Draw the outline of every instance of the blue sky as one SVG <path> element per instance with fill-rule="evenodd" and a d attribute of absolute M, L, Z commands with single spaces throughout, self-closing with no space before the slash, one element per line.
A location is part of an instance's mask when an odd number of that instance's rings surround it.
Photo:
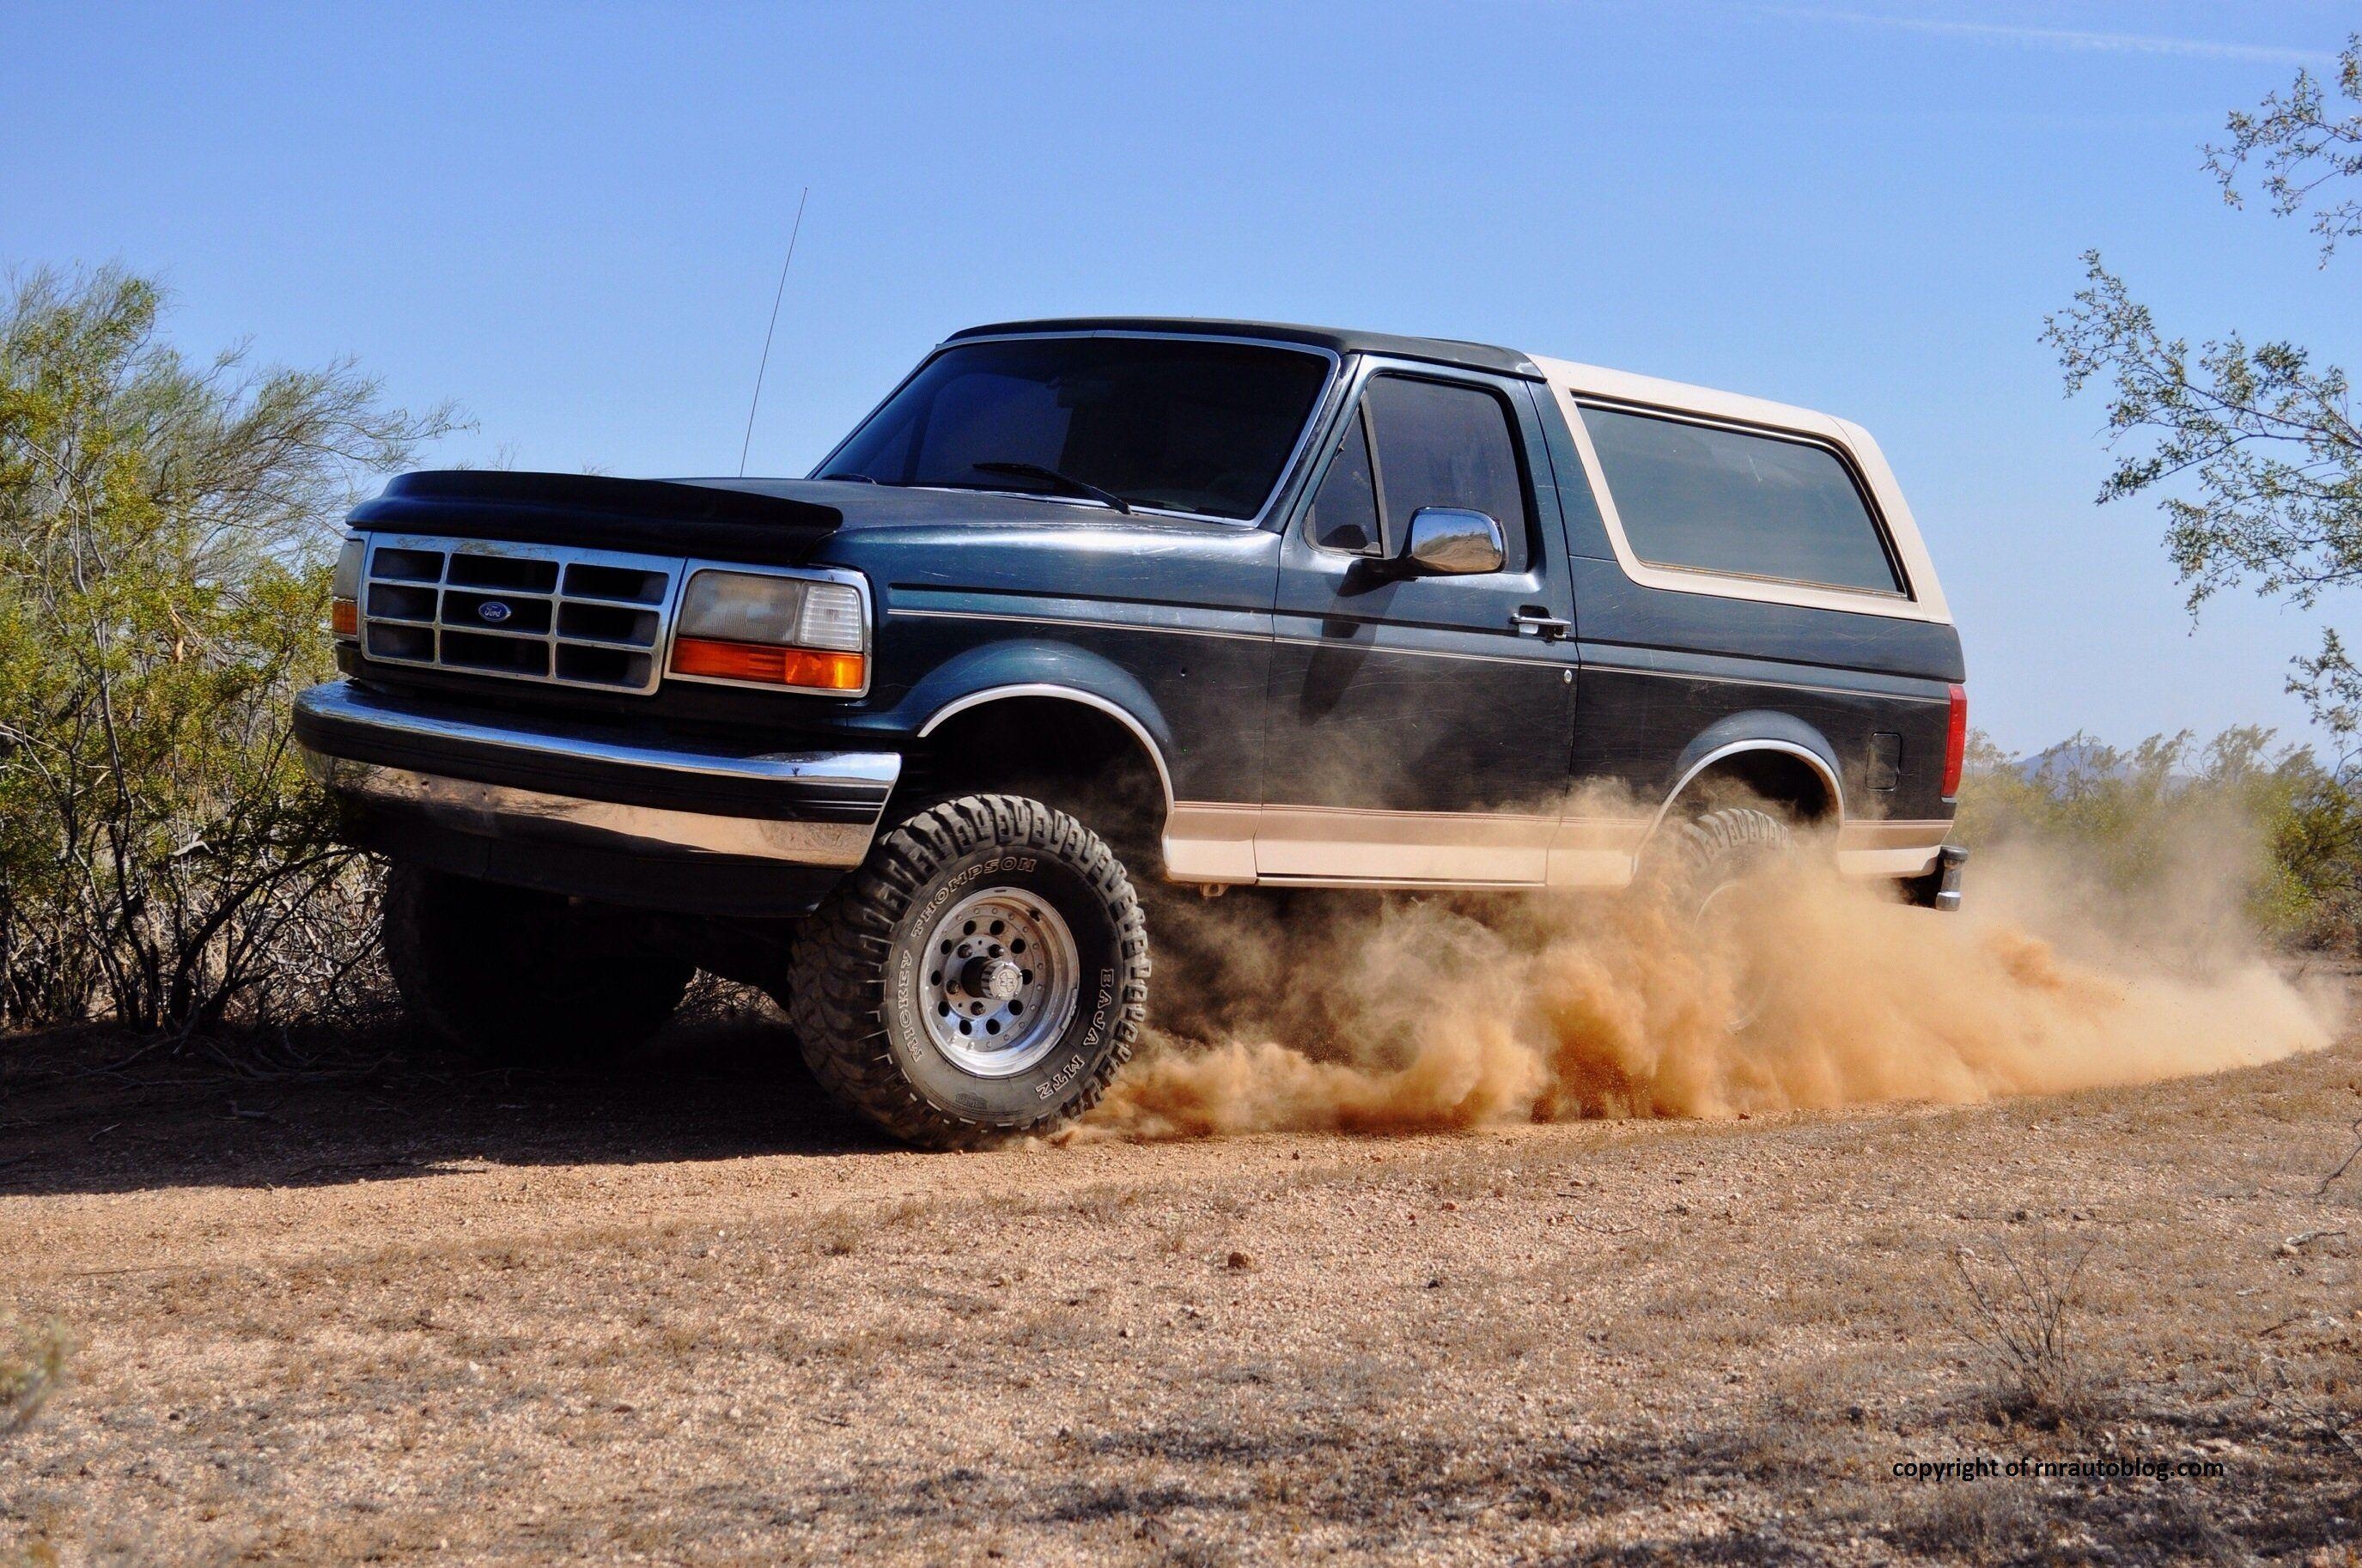
<path fill-rule="evenodd" d="M 0 7 L 0 266 L 120 260 L 170 283 L 175 337 L 195 351 L 248 337 L 259 358 L 300 363 L 354 354 L 403 403 L 457 399 L 478 426 L 433 456 L 650 475 L 734 469 L 763 329 L 799 190 L 812 188 L 753 444 L 752 471 L 800 472 L 934 341 L 963 324 L 1029 315 L 1119 312 L 1270 317 L 1476 338 L 1827 408 L 1878 434 L 1929 537 L 1967 643 L 1975 719 L 2009 746 L 2258 721 L 2300 730 L 2284 660 L 2314 639 L 2307 619 L 2240 596 L 2216 602 L 2192 631 L 2146 504 L 2092 507 L 2106 465 L 2096 401 L 2065 402 L 2040 322 L 2079 286 L 2078 252 L 2096 245 L 2174 330 L 2292 336 L 2351 364 L 2356 253 L 2322 271 L 2299 225 L 2225 208 L 2199 160 L 2224 115 L 2327 60 L 2362 14 L 2328 5 L 1477 4 L 1177 6 L 48 6 Z"/>

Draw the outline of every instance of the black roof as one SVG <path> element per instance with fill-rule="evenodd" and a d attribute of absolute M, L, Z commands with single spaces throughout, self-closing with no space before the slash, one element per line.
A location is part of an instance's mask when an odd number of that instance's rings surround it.
<path fill-rule="evenodd" d="M 1039 319 L 973 326 L 953 334 L 950 341 L 977 337 L 1037 333 L 1125 332 L 1216 335 L 1301 343 L 1343 354 L 1366 353 L 1417 359 L 1540 380 L 1540 372 L 1526 354 L 1494 346 L 1449 339 L 1400 336 L 1275 323 L 1196 318 L 1101 316 Z"/>

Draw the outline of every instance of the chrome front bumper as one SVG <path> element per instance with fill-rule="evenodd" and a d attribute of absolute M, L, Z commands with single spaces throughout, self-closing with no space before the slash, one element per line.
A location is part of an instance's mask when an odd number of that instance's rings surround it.
<path fill-rule="evenodd" d="M 294 732 L 309 768 L 348 803 L 470 836 L 643 856 L 715 856 L 823 867 L 850 867 L 865 858 L 903 758 L 893 752 L 792 752 L 747 755 L 646 743 L 595 730 L 513 722 L 492 723 L 425 701 L 386 694 L 340 681 L 306 690 L 295 702 Z"/>

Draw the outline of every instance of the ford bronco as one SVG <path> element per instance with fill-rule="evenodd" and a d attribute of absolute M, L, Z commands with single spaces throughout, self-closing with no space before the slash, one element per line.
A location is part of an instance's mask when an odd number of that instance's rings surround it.
<path fill-rule="evenodd" d="M 700 966 L 778 996 L 818 1080 L 898 1137 L 945 1148 L 1054 1126 L 1094 1104 L 1141 1034 L 1165 909 L 1227 889 L 1605 890 L 1675 862 L 1701 900 L 1794 834 L 1924 906 L 1957 906 L 1963 854 L 1947 845 L 1966 730 L 1961 648 L 1918 530 L 1877 445 L 1857 425 L 1802 409 L 1471 343 L 1249 323 L 1079 318 L 974 327 L 940 346 L 804 480 L 638 480 L 497 471 L 413 472 L 353 511 L 333 591 L 339 679 L 299 699 L 296 736 L 338 799 L 350 840 L 391 857 L 383 915 L 388 964 L 413 1014 L 454 1045 L 515 1059 L 618 1050 L 658 1029 Z"/>

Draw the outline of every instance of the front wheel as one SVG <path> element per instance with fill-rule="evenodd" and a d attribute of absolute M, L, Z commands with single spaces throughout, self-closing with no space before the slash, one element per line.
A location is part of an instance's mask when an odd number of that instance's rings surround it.
<path fill-rule="evenodd" d="M 792 1020 L 814 1076 L 839 1099 L 903 1141 L 931 1148 L 973 1148 L 1012 1134 L 1045 1131 L 1089 1109 L 1135 1047 L 1144 1015 L 1149 976 L 1148 947 L 1137 895 L 1109 846 L 1073 817 L 1026 797 L 994 794 L 962 797 L 923 810 L 880 837 L 861 868 L 843 881 L 809 922 L 795 946 L 789 984 Z"/>

